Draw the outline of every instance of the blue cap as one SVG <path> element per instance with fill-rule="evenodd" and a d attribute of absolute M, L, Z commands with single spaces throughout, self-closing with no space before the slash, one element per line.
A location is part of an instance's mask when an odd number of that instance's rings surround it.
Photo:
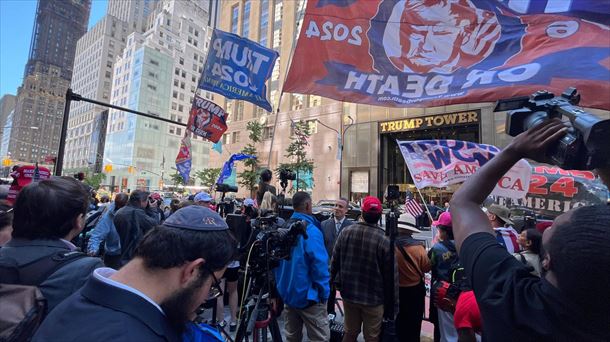
<path fill-rule="evenodd" d="M 250 198 L 246 198 L 243 202 L 243 205 L 246 206 L 253 206 L 255 205 L 255 201 L 254 200 Z"/>
<path fill-rule="evenodd" d="M 200 192 L 195 195 L 194 200 L 196 202 L 211 202 L 212 200 L 212 198 L 208 193 L 204 192 Z"/>
<path fill-rule="evenodd" d="M 178 210 L 167 219 L 163 224 L 163 226 L 175 228 L 186 229 L 198 231 L 219 231 L 228 230 L 229 227 L 219 214 L 206 207 L 192 205 Z"/>

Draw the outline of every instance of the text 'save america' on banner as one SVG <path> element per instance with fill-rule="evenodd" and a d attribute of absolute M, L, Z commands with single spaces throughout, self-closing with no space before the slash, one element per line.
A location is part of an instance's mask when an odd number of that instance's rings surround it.
<path fill-rule="evenodd" d="M 428 140 L 404 141 L 396 140 L 415 184 L 418 189 L 430 186 L 439 188 L 463 182 L 471 176 L 501 150 L 494 146 L 454 140 Z M 502 196 L 516 199 L 520 199 L 526 196 L 531 176 L 531 166 L 527 161 L 522 159 L 509 170 L 500 180 L 492 192 L 492 195 Z"/>
<path fill-rule="evenodd" d="M 271 75 L 275 62 L 279 55 L 275 50 L 269 49 L 253 41 L 234 34 L 214 29 L 211 39 L 210 47 L 198 88 L 218 93 L 229 99 L 235 99 L 248 101 L 268 111 L 272 111 L 272 107 L 267 98 L 266 82 Z"/>
<path fill-rule="evenodd" d="M 227 129 L 226 121 L 228 114 L 218 105 L 197 95 L 195 95 L 190 112 L 189 120 L 187 125 L 187 129 L 196 135 L 204 138 L 212 142 L 217 143 Z"/>
<path fill-rule="evenodd" d="M 581 106 L 610 109 L 610 10 L 607 1 L 589 0 L 429 0 L 309 0 L 295 52 L 283 91 L 291 93 L 315 94 L 343 101 L 393 107 L 429 106 L 490 101 L 517 96 L 529 95 L 542 88 L 559 95 L 569 86 L 577 87 L 582 96 Z"/>

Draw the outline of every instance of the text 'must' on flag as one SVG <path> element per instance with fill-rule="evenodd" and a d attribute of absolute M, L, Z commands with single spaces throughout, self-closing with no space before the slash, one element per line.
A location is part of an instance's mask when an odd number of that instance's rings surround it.
<path fill-rule="evenodd" d="M 610 51 L 608 44 L 610 25 L 610 7 L 607 0 L 455 0 L 449 1 L 345 0 L 341 1 L 308 0 L 303 25 L 282 92 L 318 95 L 343 101 L 390 107 L 438 106 L 459 103 L 475 103 L 528 95 L 542 89 L 560 95 L 569 86 L 579 89 L 583 99 L 579 105 L 609 110 L 610 96 L 599 96 L 610 93 Z"/>
<path fill-rule="evenodd" d="M 248 101 L 268 111 L 273 111 L 267 97 L 266 81 L 270 78 L 275 62 L 279 55 L 275 50 L 267 48 L 253 41 L 234 34 L 214 29 L 211 39 L 211 43 L 198 88 L 218 93 L 229 99 L 235 99 Z"/>
<path fill-rule="evenodd" d="M 414 217 L 416 217 L 416 218 L 421 215 L 424 211 L 424 210 L 421 206 L 415 199 L 413 196 L 407 196 L 407 198 L 405 204 L 405 210 Z"/>

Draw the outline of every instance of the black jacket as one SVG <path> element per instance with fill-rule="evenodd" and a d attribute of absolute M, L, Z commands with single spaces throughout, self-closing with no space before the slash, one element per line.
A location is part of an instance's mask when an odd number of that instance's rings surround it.
<path fill-rule="evenodd" d="M 53 310 L 59 303 L 83 286 L 95 268 L 103 267 L 103 264 L 99 258 L 88 257 L 84 257 L 66 264 L 53 273 L 40 284 L 39 288 L 47 300 L 49 311 Z M 23 266 L 45 256 L 50 256 L 59 252 L 71 252 L 69 244 L 58 239 L 50 240 L 30 240 L 15 238 L 7 243 L 4 248 L 0 249 L 0 263 L 12 261 L 18 266 Z"/>
<path fill-rule="evenodd" d="M 45 320 L 33 338 L 33 342 L 42 341 L 60 341 L 64 342 L 75 341 L 79 342 L 90 341 L 180 341 L 180 335 L 172 329 L 163 313 L 152 304 L 143 298 L 126 290 L 106 284 L 92 276 L 82 288 L 59 305 Z"/>
<path fill-rule="evenodd" d="M 130 204 L 116 211 L 113 221 L 120 239 L 121 253 L 121 265 L 125 264 L 133 258 L 133 254 L 137 245 L 146 232 L 147 232 L 160 223 L 158 214 L 150 210 L 145 210 Z"/>

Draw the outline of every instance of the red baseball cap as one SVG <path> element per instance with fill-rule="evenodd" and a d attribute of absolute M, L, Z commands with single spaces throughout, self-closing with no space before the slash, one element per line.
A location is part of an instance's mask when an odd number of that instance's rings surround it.
<path fill-rule="evenodd" d="M 364 200 L 363 202 L 362 209 L 363 212 L 372 213 L 382 213 L 383 209 L 381 201 L 376 197 L 371 196 L 367 196 Z"/>

